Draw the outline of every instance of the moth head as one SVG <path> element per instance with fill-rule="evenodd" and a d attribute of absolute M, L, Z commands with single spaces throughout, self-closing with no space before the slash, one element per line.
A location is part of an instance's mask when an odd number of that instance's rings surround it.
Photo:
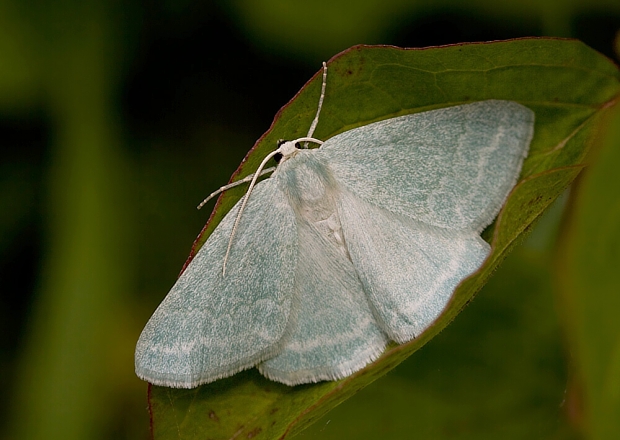
<path fill-rule="evenodd" d="M 286 160 L 294 156 L 301 147 L 298 141 L 291 141 L 280 139 L 277 143 L 278 147 L 274 156 L 273 156 L 276 163 L 280 163 L 281 161 Z"/>

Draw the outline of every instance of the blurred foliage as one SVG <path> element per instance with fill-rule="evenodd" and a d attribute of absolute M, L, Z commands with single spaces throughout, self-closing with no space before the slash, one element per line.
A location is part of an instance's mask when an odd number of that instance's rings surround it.
<path fill-rule="evenodd" d="M 192 210 L 208 192 L 226 182 L 253 142 L 266 130 L 276 112 L 318 69 L 319 63 L 352 44 L 373 43 L 420 46 L 536 35 L 575 36 L 611 58 L 619 53 L 620 4 L 614 0 L 562 0 L 521 3 L 387 0 L 358 2 L 353 9 L 343 2 L 217 1 L 106 2 L 98 1 L 0 0 L 0 274 L 4 289 L 0 299 L 0 391 L 0 439 L 147 438 L 146 385 L 133 375 L 133 348 L 141 328 L 173 282 L 208 214 Z M 507 261 L 469 308 L 445 331 L 388 376 L 359 393 L 301 436 L 319 439 L 334 434 L 363 437 L 359 430 L 381 429 L 394 438 L 416 430 L 435 438 L 463 431 L 474 438 L 497 437 L 497 433 L 543 438 L 568 438 L 576 432 L 591 438 L 611 438 L 618 404 L 613 372 L 617 369 L 612 333 L 589 350 L 584 343 L 600 313 L 600 323 L 613 309 L 613 284 L 594 283 L 597 293 L 588 304 L 579 302 L 592 280 L 615 274 L 605 267 L 619 251 L 612 226 L 603 230 L 595 220 L 582 218 L 563 229 L 560 238 L 571 251 L 569 260 L 550 266 L 548 246 L 558 232 L 553 220 L 531 238 L 541 237 Z M 587 207 L 607 219 L 614 214 L 593 210 L 612 208 L 618 188 L 608 184 L 604 203 L 586 201 L 598 191 L 596 181 L 578 192 L 568 214 L 572 220 Z M 617 134 L 601 133 L 601 160 L 614 170 L 613 145 L 618 145 Z M 583 246 L 592 231 L 610 236 L 604 248 Z M 552 266 L 561 292 L 554 300 L 549 286 Z M 527 425 L 503 418 L 510 411 L 530 420 Z M 610 257 L 579 255 L 579 248 Z M 607 170 L 606 182 L 618 182 Z M 508 350 L 504 338 L 520 350 Z"/>
<path fill-rule="evenodd" d="M 601 132 L 597 149 L 593 153 L 593 164 L 584 174 L 571 202 L 558 257 L 558 266 L 556 272 L 565 329 L 579 382 L 573 385 L 583 400 L 581 404 L 588 422 L 584 428 L 588 438 L 604 439 L 617 437 L 620 433 L 620 321 L 616 313 L 620 308 L 620 230 L 620 181 L 617 176 L 617 168 L 620 163 L 620 106 L 616 105 L 611 114 L 607 118 L 607 127 Z"/>
<path fill-rule="evenodd" d="M 559 0 L 508 2 L 493 2 L 486 0 L 471 0 L 466 3 L 456 0 L 417 1 L 405 0 L 359 0 L 352 9 L 349 2 L 338 0 L 323 0 L 291 3 L 285 0 L 231 0 L 226 7 L 239 24 L 241 31 L 269 50 L 306 58 L 310 57 L 318 62 L 329 52 L 335 53 L 358 43 L 407 45 L 394 40 L 415 36 L 419 46 L 453 43 L 460 41 L 452 39 L 455 32 L 475 37 L 465 41 L 476 41 L 486 31 L 493 30 L 495 39 L 502 39 L 524 34 L 565 37 L 581 37 L 580 31 L 593 29 L 579 24 L 582 19 L 596 22 L 596 34 L 615 32 L 620 5 L 616 0 L 594 0 L 586 3 L 580 0 Z M 600 29 L 601 21 L 612 24 L 611 29 Z M 609 12 L 616 13 L 616 20 L 610 19 Z"/>

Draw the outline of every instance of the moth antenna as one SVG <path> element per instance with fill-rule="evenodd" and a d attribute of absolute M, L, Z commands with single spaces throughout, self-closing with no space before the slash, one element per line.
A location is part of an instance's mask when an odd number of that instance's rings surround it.
<path fill-rule="evenodd" d="M 311 139 L 318 123 L 325 95 L 327 76 L 327 67 L 326 62 L 322 62 L 323 70 L 321 92 L 318 104 L 317 111 L 306 137 Z M 197 207 L 197 209 L 201 209 L 206 203 L 214 197 L 227 190 L 252 180 L 254 173 L 240 180 L 221 187 L 212 193 L 201 202 Z M 259 175 L 259 177 L 271 172 L 275 170 L 275 167 L 271 167 L 262 171 Z M 310 141 L 306 141 L 303 147 L 307 148 Z"/>
<path fill-rule="evenodd" d="M 222 275 L 225 276 L 226 265 L 232 245 L 233 239 L 235 234 L 243 211 L 245 207 L 258 178 L 265 173 L 273 171 L 275 167 L 270 168 L 263 171 L 262 169 L 270 159 L 280 152 L 280 147 L 265 157 L 259 166 L 257 172 L 239 181 L 222 187 L 207 197 L 198 207 L 199 209 L 213 197 L 221 192 L 246 182 L 251 178 L 251 182 L 245 195 L 235 220 L 224 259 Z M 326 62 L 322 62 L 323 70 L 321 92 L 316 114 L 312 122 L 306 137 L 295 140 L 294 143 L 300 142 L 304 142 L 304 148 L 308 148 L 308 142 L 314 142 L 322 145 L 322 141 L 312 138 L 312 136 L 317 126 L 325 95 L 327 76 L 327 67 Z"/>
<path fill-rule="evenodd" d="M 314 119 L 312 122 L 307 135 L 308 139 L 312 137 L 317 125 L 318 125 L 320 113 L 321 111 L 325 95 L 327 76 L 327 67 L 326 62 L 323 62 L 323 74 L 321 92 L 318 105 L 316 114 Z M 308 142 L 304 142 L 304 148 L 308 148 Z"/>
<path fill-rule="evenodd" d="M 255 173 L 253 173 L 240 180 L 231 183 L 223 186 L 218 189 L 212 193 L 200 203 L 197 207 L 198 210 L 202 208 L 206 203 L 214 197 L 225 191 L 229 189 L 251 181 Z M 263 170 L 259 175 L 259 177 L 274 171 L 277 167 L 270 167 Z"/>
<path fill-rule="evenodd" d="M 246 206 L 247 202 L 259 176 L 262 174 L 262 170 L 268 161 L 277 154 L 282 152 L 282 147 L 280 147 L 273 151 L 266 156 L 258 167 L 257 172 L 253 174 L 252 180 L 244 197 L 233 226 L 226 253 L 224 259 L 222 274 L 224 277 L 225 275 L 226 266 L 232 245 L 233 239 L 237 229 L 242 213 Z M 309 137 L 304 137 L 289 142 L 295 144 L 299 142 L 313 142 L 322 145 L 323 141 Z"/>
<path fill-rule="evenodd" d="M 268 161 L 274 156 L 280 152 L 278 148 L 267 155 L 263 160 L 259 166 L 257 170 L 252 176 L 251 182 L 245 195 L 244 196 L 243 201 L 237 214 L 232 230 L 224 260 L 222 274 L 224 276 L 227 262 L 231 248 L 233 239 L 241 217 L 241 215 L 246 205 L 250 195 L 255 185 L 258 178 L 261 174 L 262 170 Z"/>

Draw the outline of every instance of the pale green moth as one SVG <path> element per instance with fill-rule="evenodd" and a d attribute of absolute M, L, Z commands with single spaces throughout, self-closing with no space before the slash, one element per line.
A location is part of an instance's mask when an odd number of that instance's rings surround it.
<path fill-rule="evenodd" d="M 305 138 L 280 144 L 277 152 L 282 157 L 271 177 L 256 184 L 228 213 L 201 248 L 146 325 L 136 346 L 136 375 L 151 383 L 171 387 L 192 388 L 255 366 L 269 379 L 291 385 L 344 378 L 378 358 L 390 340 L 403 343 L 419 336 L 442 312 L 459 282 L 479 268 L 491 249 L 478 235 L 495 218 L 517 179 L 533 135 L 534 115 L 530 109 L 511 101 L 489 100 L 387 119 L 347 131 L 325 141 L 317 149 L 299 149 Z M 319 112 L 307 137 L 311 138 Z M 241 205 L 247 201 L 244 212 L 238 216 Z"/>

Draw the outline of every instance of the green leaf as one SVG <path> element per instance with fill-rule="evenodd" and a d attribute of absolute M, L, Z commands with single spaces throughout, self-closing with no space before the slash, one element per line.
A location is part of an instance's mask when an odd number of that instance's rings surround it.
<path fill-rule="evenodd" d="M 578 174 L 604 109 L 620 92 L 620 73 L 610 61 L 578 41 L 551 39 L 522 39 L 509 41 L 478 44 L 466 44 L 420 49 L 356 46 L 334 57 L 329 63 L 327 91 L 323 111 L 315 136 L 324 140 L 338 133 L 382 119 L 485 99 L 504 99 L 518 101 L 536 112 L 535 136 L 519 182 L 496 221 L 483 235 L 492 245 L 492 254 L 481 269 L 461 284 L 444 314 L 419 338 L 402 345 L 391 345 L 379 360 L 341 381 L 291 387 L 269 381 L 252 369 L 229 378 L 188 391 L 151 386 L 149 398 L 154 439 L 177 439 L 282 438 L 299 432 L 335 406 L 389 371 L 421 347 L 449 324 L 482 286 L 516 241 Z M 238 179 L 253 172 L 264 156 L 274 148 L 277 138 L 291 139 L 305 134 L 315 113 L 320 87 L 320 72 L 277 114 L 272 126 L 248 154 L 232 179 Z M 194 251 L 202 245 L 212 230 L 244 192 L 244 188 L 235 188 L 221 197 L 209 223 L 197 241 Z"/>
<path fill-rule="evenodd" d="M 564 232 L 565 242 L 559 253 L 559 262 L 556 275 L 560 286 L 565 325 L 576 370 L 575 381 L 572 385 L 573 391 L 583 401 L 577 402 L 584 413 L 579 417 L 588 439 L 620 439 L 620 320 L 618 316 L 620 305 L 620 182 L 617 175 L 620 164 L 620 105 L 616 102 L 605 122 L 606 127 L 601 130 L 600 144 L 593 155 L 594 164 L 588 169 L 574 194 L 568 225 Z"/>

